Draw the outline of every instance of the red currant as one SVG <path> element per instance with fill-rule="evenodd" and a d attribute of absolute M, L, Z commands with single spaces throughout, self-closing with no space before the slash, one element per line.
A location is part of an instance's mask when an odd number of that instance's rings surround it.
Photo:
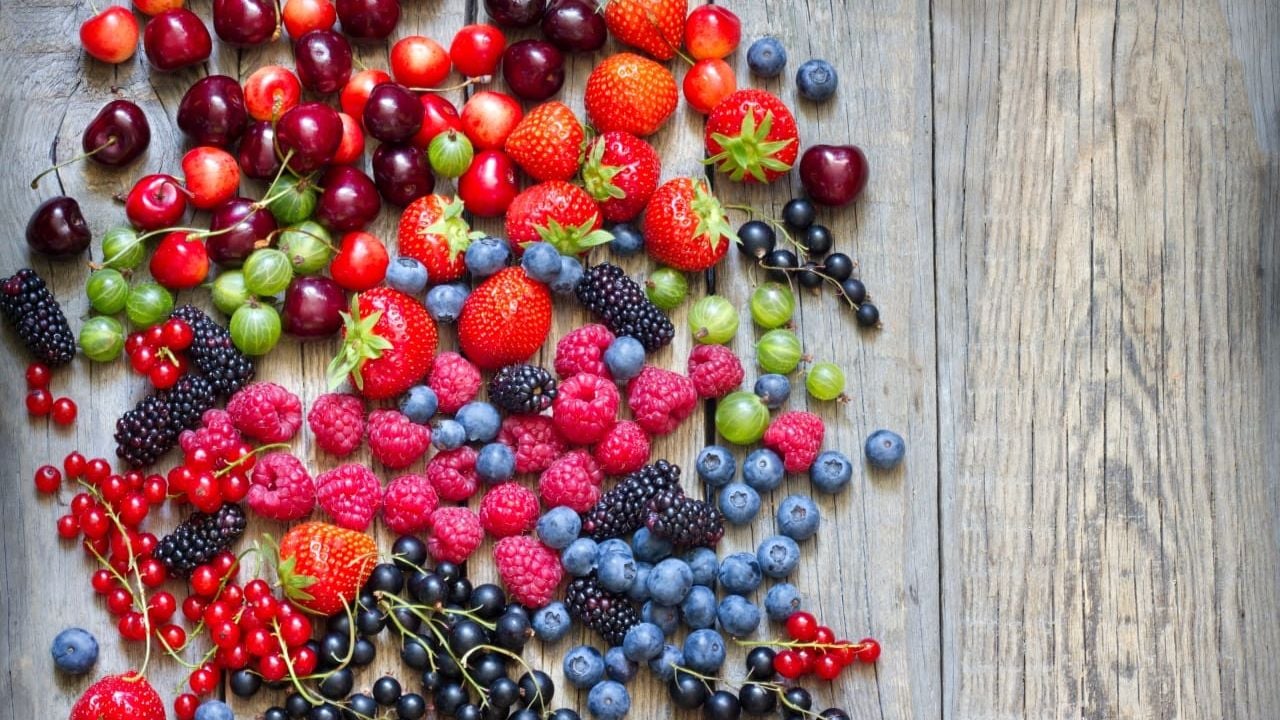
<path fill-rule="evenodd" d="M 86 555 L 91 555 L 103 556 L 109 549 L 109 542 L 106 537 L 98 538 L 92 538 L 86 537 L 83 542 L 83 546 Z"/>
<path fill-rule="evenodd" d="M 835 645 L 827 654 L 836 657 L 843 667 L 852 664 L 856 658 L 854 645 L 848 640 L 840 639 Z"/>
<path fill-rule="evenodd" d="M 219 478 L 219 492 L 224 502 L 238 503 L 246 497 L 253 483 L 238 467 L 235 471 L 231 472 Z"/>
<path fill-rule="evenodd" d="M 153 365 L 147 373 L 150 381 L 155 388 L 162 390 L 171 388 L 181 376 L 179 369 L 175 364 L 167 360 L 161 360 Z"/>
<path fill-rule="evenodd" d="M 107 569 L 99 569 L 94 572 L 91 577 L 91 585 L 96 593 L 104 595 L 117 587 L 116 579 Z"/>
<path fill-rule="evenodd" d="M 154 588 L 160 586 L 167 578 L 167 571 L 164 565 L 157 560 L 149 557 L 138 564 L 138 570 L 141 580 L 146 587 Z M 145 542 L 139 542 L 139 546 L 145 546 Z"/>
<path fill-rule="evenodd" d="M 184 350 L 190 346 L 193 340 L 193 331 L 189 324 L 179 318 L 172 318 L 161 325 L 164 345 L 172 350 Z"/>
<path fill-rule="evenodd" d="M 167 497 L 168 488 L 168 484 L 165 478 L 159 475 L 152 475 L 147 477 L 144 481 L 142 489 L 143 495 L 148 503 L 155 505 L 163 503 Z"/>
<path fill-rule="evenodd" d="M 184 630 L 180 625 L 172 624 L 166 624 L 157 629 L 156 633 L 169 648 L 175 651 L 179 651 L 186 645 L 186 634 Z"/>
<path fill-rule="evenodd" d="M 190 584 L 193 591 L 198 595 L 206 598 L 210 598 L 217 592 L 221 579 L 213 568 L 208 565 L 203 565 L 196 568 L 191 575 L 190 580 Z"/>
<path fill-rule="evenodd" d="M 53 403 L 52 395 L 45 388 L 37 388 L 28 393 L 26 397 L 26 406 L 29 414 L 35 416 L 43 416 L 49 413 Z"/>
<path fill-rule="evenodd" d="M 261 579 L 254 579 L 244 585 L 243 589 L 245 598 L 249 601 L 256 604 L 265 597 L 271 596 L 272 592 L 269 583 Z"/>
<path fill-rule="evenodd" d="M 212 627 L 222 623 L 234 621 L 236 610 L 233 606 L 223 601 L 219 600 L 209 604 L 206 608 L 203 615 L 203 619 L 206 625 Z"/>
<path fill-rule="evenodd" d="M 863 638 L 857 645 L 855 652 L 857 659 L 863 662 L 872 663 L 877 661 L 881 652 L 881 646 L 874 638 Z"/>
<path fill-rule="evenodd" d="M 130 355 L 130 364 L 134 371 L 139 374 L 147 374 L 156 363 L 158 356 L 155 350 L 149 346 L 143 345 Z"/>
<path fill-rule="evenodd" d="M 154 534 L 144 532 L 137 535 L 136 545 L 139 556 L 146 557 L 152 555 L 157 547 L 158 541 Z"/>
<path fill-rule="evenodd" d="M 261 621 L 267 621 L 279 615 L 281 608 L 281 602 L 273 596 L 267 596 L 260 599 L 255 603 L 252 614 L 256 618 Z"/>
<path fill-rule="evenodd" d="M 234 622 L 227 620 L 210 626 L 210 636 L 212 641 L 217 647 L 225 649 L 232 647 L 238 644 L 240 640 L 240 629 Z"/>
<path fill-rule="evenodd" d="M 774 667 L 777 673 L 784 678 L 792 680 L 799 678 L 803 673 L 803 664 L 796 651 L 789 649 L 784 649 L 777 653 L 774 659 Z"/>
<path fill-rule="evenodd" d="M 112 474 L 105 478 L 101 484 L 100 489 L 103 499 L 113 505 L 124 497 L 128 490 L 127 484 L 122 476 L 116 474 Z"/>
<path fill-rule="evenodd" d="M 121 502 L 118 507 L 121 520 L 127 527 L 136 528 L 146 517 L 150 507 L 146 499 L 139 493 L 129 493 Z"/>
<path fill-rule="evenodd" d="M 786 630 L 790 638 L 805 643 L 812 642 L 816 636 L 818 625 L 816 618 L 810 613 L 803 611 L 798 611 L 791 614 L 786 621 Z"/>
<path fill-rule="evenodd" d="M 302 614 L 291 614 L 278 619 L 278 629 L 281 639 L 291 648 L 303 645 L 310 639 L 312 631 L 311 622 Z"/>
<path fill-rule="evenodd" d="M 85 471 L 85 479 L 92 485 L 100 485 L 111 473 L 111 467 L 109 462 L 102 458 L 95 458 L 88 461 Z"/>
<path fill-rule="evenodd" d="M 797 655 L 802 664 L 803 674 L 808 674 L 814 672 L 819 652 L 811 648 L 802 648 L 797 651 Z"/>
<path fill-rule="evenodd" d="M 26 380 L 28 387 L 34 389 L 47 387 L 51 376 L 51 372 L 47 365 L 37 362 L 32 362 L 26 369 Z"/>
<path fill-rule="evenodd" d="M 146 622 L 141 613 L 134 611 L 130 611 L 121 616 L 117 625 L 118 631 L 122 638 L 129 641 L 140 641 L 145 639 L 147 631 Z"/>
<path fill-rule="evenodd" d="M 263 628 L 254 628 L 245 635 L 244 642 L 246 648 L 251 655 L 258 657 L 264 657 L 269 655 L 278 650 L 278 645 L 267 629 Z"/>
<path fill-rule="evenodd" d="M 152 596 L 148 603 L 148 618 L 155 624 L 162 624 L 168 622 L 173 616 L 177 609 L 176 599 L 169 591 L 159 591 Z"/>
<path fill-rule="evenodd" d="M 79 518 L 89 509 L 96 506 L 96 503 L 88 493 L 79 493 L 72 498 L 70 505 L 71 513 Z"/>
<path fill-rule="evenodd" d="M 216 555 L 211 564 L 215 570 L 224 578 L 230 575 L 233 570 L 237 568 L 238 564 L 236 556 L 226 550 Z"/>
<path fill-rule="evenodd" d="M 60 397 L 53 403 L 51 411 L 51 417 L 56 424 L 66 426 L 72 424 L 76 419 L 78 412 L 78 408 L 74 401 L 66 397 Z"/>
<path fill-rule="evenodd" d="M 63 465 L 64 472 L 69 479 L 77 479 L 85 474 L 87 461 L 84 455 L 74 450 L 64 458 Z"/>
<path fill-rule="evenodd" d="M 318 663 L 318 656 L 315 650 L 311 646 L 303 645 L 291 651 L 291 659 L 295 674 L 306 676 L 311 674 L 315 669 Z"/>
<path fill-rule="evenodd" d="M 817 658 L 814 669 L 815 673 L 820 679 L 830 681 L 835 679 L 842 671 L 843 667 L 838 658 L 831 654 L 824 654 Z"/>
<path fill-rule="evenodd" d="M 51 465 L 43 465 L 37 469 L 34 475 L 34 483 L 38 492 L 45 494 L 50 494 L 54 493 L 59 489 L 62 478 L 62 474 L 58 469 Z"/>
<path fill-rule="evenodd" d="M 141 491 L 145 476 L 141 471 L 136 469 L 132 469 L 125 472 L 123 476 L 127 486 L 132 491 Z"/>
<path fill-rule="evenodd" d="M 80 533 L 80 528 L 78 519 L 74 515 L 68 514 L 60 517 L 57 521 L 56 527 L 58 535 L 64 539 L 74 539 L 78 537 Z"/>
<path fill-rule="evenodd" d="M 835 635 L 831 628 L 824 626 L 820 626 L 815 630 L 813 642 L 822 645 L 830 645 L 835 643 Z"/>
<path fill-rule="evenodd" d="M 215 662 L 222 667 L 232 670 L 237 670 L 247 666 L 251 658 L 248 652 L 243 644 L 238 644 L 224 648 L 219 648 L 215 655 Z"/>
<path fill-rule="evenodd" d="M 195 595 L 188 595 L 184 600 L 182 604 L 182 613 L 188 622 L 195 623 L 201 620 L 206 603 L 199 597 Z"/>
<path fill-rule="evenodd" d="M 259 659 L 258 666 L 259 673 L 267 683 L 279 681 L 286 676 L 288 669 L 283 657 L 278 653 L 263 656 Z"/>
<path fill-rule="evenodd" d="M 128 335 L 124 344 L 124 350 L 126 354 L 131 357 L 142 347 L 145 345 L 145 338 L 141 332 L 133 332 Z"/>
<path fill-rule="evenodd" d="M 95 507 L 87 510 L 81 515 L 80 520 L 81 529 L 89 539 L 97 540 L 101 539 L 105 539 L 110 528 L 110 521 L 105 511 L 100 508 Z"/>
<path fill-rule="evenodd" d="M 239 586 L 231 582 L 225 586 L 219 597 L 219 599 L 232 605 L 238 607 L 243 605 L 243 592 Z"/>
<path fill-rule="evenodd" d="M 195 714 L 200 702 L 198 698 L 194 694 L 186 693 L 175 698 L 174 705 L 174 709 L 177 720 L 194 720 Z"/>
<path fill-rule="evenodd" d="M 217 674 L 215 670 L 208 665 L 204 665 L 192 673 L 189 679 L 189 684 L 192 692 L 198 695 L 206 695 L 212 692 L 215 688 L 217 684 Z"/>
<path fill-rule="evenodd" d="M 107 593 L 106 605 L 109 612 L 114 615 L 121 615 L 130 610 L 133 606 L 133 601 L 132 596 L 128 590 L 122 587 L 115 587 Z"/>

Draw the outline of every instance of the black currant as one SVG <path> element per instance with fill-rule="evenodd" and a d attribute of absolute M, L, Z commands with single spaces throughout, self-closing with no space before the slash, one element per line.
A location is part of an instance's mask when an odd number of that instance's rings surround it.
<path fill-rule="evenodd" d="M 344 698 L 351 693 L 354 683 L 354 676 L 350 668 L 342 668 L 333 671 L 320 682 L 318 688 L 322 696 L 331 700 L 336 700 Z"/>
<path fill-rule="evenodd" d="M 260 675 L 245 668 L 230 673 L 228 684 L 231 691 L 238 697 L 247 698 L 252 696 L 258 692 L 262 685 L 262 679 Z"/>
<path fill-rule="evenodd" d="M 436 566 L 435 573 L 447 582 L 463 577 L 461 567 L 451 562 L 442 562 Z"/>
<path fill-rule="evenodd" d="M 400 682 L 395 678 L 388 676 L 382 676 L 375 681 L 372 687 L 372 696 L 380 705 L 389 707 L 397 701 L 402 693 L 402 688 Z"/>
<path fill-rule="evenodd" d="M 775 672 L 774 667 L 775 651 L 768 647 L 760 646 L 752 649 L 746 656 L 745 664 L 749 679 L 767 681 L 772 679 Z"/>
<path fill-rule="evenodd" d="M 833 243 L 833 237 L 828 227 L 816 224 L 808 228 L 800 240 L 801 244 L 805 246 L 811 256 L 820 257 L 825 255 L 831 250 Z"/>
<path fill-rule="evenodd" d="M 741 714 L 739 700 L 734 694 L 724 690 L 718 690 L 709 697 L 703 707 L 703 713 L 705 720 L 738 720 Z"/>
<path fill-rule="evenodd" d="M 860 279 L 850 277 L 841 282 L 841 289 L 846 298 L 855 304 L 861 304 L 866 300 L 867 294 L 865 286 Z"/>
<path fill-rule="evenodd" d="M 312 704 L 304 697 L 300 693 L 294 692 L 287 696 L 285 702 L 285 709 L 290 718 L 300 719 L 306 717 L 310 712 L 312 708 Z"/>
<path fill-rule="evenodd" d="M 496 643 L 503 648 L 511 650 L 519 650 L 524 647 L 528 640 L 534 635 L 528 617 L 519 613 L 507 612 L 498 619 L 494 633 Z"/>
<path fill-rule="evenodd" d="M 397 630 L 404 629 L 402 630 L 412 633 L 416 633 L 421 627 L 421 618 L 410 608 L 401 606 L 392 610 L 391 615 L 394 616 L 396 622 L 395 626 Z"/>
<path fill-rule="evenodd" d="M 789 282 L 787 270 L 793 270 L 799 267 L 799 263 L 795 254 L 789 250 L 782 248 L 771 251 L 764 259 L 763 263 L 766 268 L 770 268 L 767 273 L 769 278 L 782 283 Z"/>
<path fill-rule="evenodd" d="M 797 274 L 797 279 L 801 286 L 806 288 L 813 289 L 822 285 L 823 281 L 823 277 L 819 270 L 818 264 L 811 261 L 801 266 L 801 270 Z"/>
<path fill-rule="evenodd" d="M 822 265 L 824 274 L 838 282 L 842 282 L 851 276 L 854 265 L 852 259 L 846 254 L 837 252 L 829 255 L 822 261 Z"/>
<path fill-rule="evenodd" d="M 496 678 L 488 687 L 488 699 L 490 704 L 503 708 L 511 708 L 519 699 L 519 688 L 516 682 L 507 677 Z"/>
<path fill-rule="evenodd" d="M 360 611 L 356 617 L 356 622 L 357 632 L 363 636 L 374 636 L 381 632 L 386 626 L 387 620 L 386 615 L 381 609 L 375 608 L 369 608 Z"/>
<path fill-rule="evenodd" d="M 518 711 L 511 715 L 508 720 L 542 720 L 542 716 L 537 712 L 531 709 L 525 708 Z"/>
<path fill-rule="evenodd" d="M 376 655 L 376 647 L 369 639 L 361 637 L 357 639 L 356 643 L 352 651 L 351 664 L 356 667 L 363 667 L 371 663 L 374 659 Z"/>
<path fill-rule="evenodd" d="M 415 693 L 404 693 L 398 699 L 395 705 L 398 716 L 403 720 L 419 720 L 426 715 L 427 705 L 425 699 L 421 696 Z"/>
<path fill-rule="evenodd" d="M 403 589 L 405 578 L 404 574 L 400 567 L 392 563 L 381 563 L 375 566 L 364 587 L 366 591 L 374 593 L 381 591 L 386 593 L 397 594 Z"/>
<path fill-rule="evenodd" d="M 838 708 L 828 708 L 820 713 L 819 717 L 829 720 L 850 720 L 850 716 L 843 710 Z"/>
<path fill-rule="evenodd" d="M 501 615 L 506 605 L 506 597 L 504 592 L 498 585 L 486 583 L 477 586 L 472 589 L 469 603 L 472 610 L 484 620 L 493 620 Z"/>
<path fill-rule="evenodd" d="M 581 720 L 581 716 L 576 711 L 566 708 L 562 708 L 553 712 L 548 718 L 548 720 Z"/>
<path fill-rule="evenodd" d="M 465 606 L 469 600 L 473 589 L 470 581 L 466 578 L 457 578 L 449 582 L 449 587 L 448 602 L 456 604 L 460 606 Z"/>
<path fill-rule="evenodd" d="M 777 696 L 774 691 L 755 683 L 746 683 L 740 688 L 738 696 L 741 709 L 749 715 L 766 715 L 774 712 L 777 705 Z"/>
<path fill-rule="evenodd" d="M 455 625 L 449 634 L 449 646 L 456 658 L 461 658 L 469 651 L 485 643 L 486 637 L 484 628 L 474 621 L 465 619 Z"/>
<path fill-rule="evenodd" d="M 494 653 L 482 653 L 474 656 L 470 659 L 470 671 L 474 680 L 482 686 L 487 687 L 499 678 L 506 677 L 507 668 L 504 656 Z"/>
<path fill-rule="evenodd" d="M 514 614 L 522 616 L 526 619 L 531 621 L 532 616 L 528 609 L 518 603 L 511 603 L 506 606 L 503 614 Z"/>
<path fill-rule="evenodd" d="M 421 671 L 426 669 L 430 664 L 429 652 L 421 639 L 407 640 L 401 650 L 401 657 L 403 662 L 412 669 Z"/>
<path fill-rule="evenodd" d="M 422 673 L 421 679 L 424 692 L 429 693 L 433 693 L 442 685 L 442 679 L 439 673 L 433 670 L 427 670 Z"/>
<path fill-rule="evenodd" d="M 344 712 L 344 720 L 363 720 L 376 717 L 378 710 L 378 704 L 373 698 L 366 694 L 360 693 L 351 696 L 347 699 L 346 708 Z"/>
<path fill-rule="evenodd" d="M 521 674 L 517 682 L 520 690 L 522 702 L 525 706 L 545 712 L 554 696 L 554 684 L 551 678 L 545 673 L 538 670 Z"/>
<path fill-rule="evenodd" d="M 402 536 L 397 538 L 392 547 L 392 555 L 394 562 L 406 572 L 412 572 L 417 569 L 424 567 L 428 556 L 428 550 L 426 544 L 419 538 L 412 536 Z"/>
<path fill-rule="evenodd" d="M 324 704 L 313 707 L 308 714 L 308 720 L 342 720 L 342 711 L 336 706 L 329 703 Z"/>
<path fill-rule="evenodd" d="M 797 686 L 786 689 L 784 696 L 784 708 L 783 715 L 786 720 L 804 720 L 812 706 L 812 699 L 810 694 L 805 688 Z"/>
<path fill-rule="evenodd" d="M 866 327 L 876 327 L 879 322 L 880 315 L 877 307 L 869 302 L 864 302 L 858 306 L 856 313 L 856 319 L 859 325 Z"/>
<path fill-rule="evenodd" d="M 455 712 L 454 716 L 456 720 L 483 720 L 483 715 L 480 708 L 473 704 L 468 703 L 459 707 Z"/>
<path fill-rule="evenodd" d="M 458 707 L 469 701 L 469 696 L 465 688 L 459 683 L 447 683 L 439 688 L 435 694 L 435 706 L 440 713 L 446 716 L 453 715 Z"/>
<path fill-rule="evenodd" d="M 706 685 L 701 679 L 689 674 L 677 671 L 667 684 L 669 697 L 676 706 L 685 709 L 696 709 L 705 703 L 710 694 Z"/>
<path fill-rule="evenodd" d="M 410 593 L 416 602 L 431 607 L 441 606 L 446 602 L 448 595 L 448 587 L 444 579 L 438 573 L 419 573 L 412 575 L 408 584 Z"/>
<path fill-rule="evenodd" d="M 264 711 L 263 720 L 288 720 L 288 716 L 284 708 L 273 706 Z"/>
<path fill-rule="evenodd" d="M 350 619 L 346 613 L 343 612 L 336 615 L 329 617 L 326 622 L 326 631 L 331 634 L 337 634 L 345 637 L 349 636 L 351 628 L 351 623 Z"/>
<path fill-rule="evenodd" d="M 796 230 L 805 230 L 814 222 L 816 211 L 814 204 L 806 198 L 793 198 L 786 203 L 782 212 L 784 222 L 790 227 Z"/>
<path fill-rule="evenodd" d="M 745 223 L 738 229 L 739 249 L 743 254 L 756 259 L 761 259 L 774 249 L 776 242 L 776 234 L 773 228 L 767 223 L 757 220 L 753 220 Z"/>

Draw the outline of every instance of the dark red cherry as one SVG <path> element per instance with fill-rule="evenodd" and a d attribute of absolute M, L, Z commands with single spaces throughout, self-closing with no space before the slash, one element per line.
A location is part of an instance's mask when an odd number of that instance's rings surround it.
<path fill-rule="evenodd" d="M 569 52 L 592 52 L 602 47 L 607 38 L 607 30 L 603 15 L 594 0 L 553 0 L 542 17 L 541 28 L 543 35 L 560 49 Z"/>
<path fill-rule="evenodd" d="M 269 121 L 260 121 L 251 124 L 244 134 L 240 142 L 237 155 L 237 160 L 242 172 L 248 177 L 261 180 L 274 178 L 280 170 L 281 164 L 280 158 L 276 154 L 274 129 Z"/>
<path fill-rule="evenodd" d="M 28 245 L 36 252 L 53 257 L 68 257 L 81 254 L 91 243 L 91 233 L 76 199 L 65 196 L 56 196 L 45 201 L 39 205 L 28 221 L 25 232 Z"/>
<path fill-rule="evenodd" d="M 484 4 L 486 13 L 499 25 L 514 27 L 527 27 L 533 25 L 542 17 L 547 5 L 546 0 L 485 0 Z"/>
<path fill-rule="evenodd" d="M 146 23 L 143 35 L 143 42 L 148 61 L 154 69 L 165 71 L 171 71 L 199 63 L 209 58 L 212 48 L 211 38 L 204 24 L 195 13 L 185 8 L 178 7 L 157 14 Z"/>
<path fill-rule="evenodd" d="M 177 113 L 177 123 L 180 129 L 189 136 L 196 145 L 210 145 L 226 149 L 243 134 L 248 121 L 248 117 L 241 85 L 234 79 L 225 75 L 213 75 L 201 79 L 192 84 L 180 102 Z"/>
<path fill-rule="evenodd" d="M 259 45 L 275 39 L 279 33 L 279 25 L 276 4 L 271 0 L 214 0 L 212 14 L 215 32 L 221 40 L 234 46 L 242 47 Z"/>
<path fill-rule="evenodd" d="M 379 40 L 387 38 L 397 25 L 401 11 L 399 0 L 336 0 L 336 10 L 344 32 L 354 38 L 362 40 Z"/>
<path fill-rule="evenodd" d="M 389 144 L 383 143 L 374 151 L 372 158 L 372 170 L 375 184 L 384 199 L 397 206 L 404 207 L 415 199 L 429 194 L 433 191 L 435 182 L 425 153 L 413 145 L 405 144 Z"/>
<path fill-rule="evenodd" d="M 292 153 L 288 166 L 299 174 L 309 173 L 326 164 L 337 150 L 342 138 L 342 123 L 337 111 L 321 102 L 304 103 L 289 110 L 279 120 L 275 129 L 277 149 L 282 158 Z"/>
<path fill-rule="evenodd" d="M 369 135 L 384 142 L 398 143 L 409 140 L 422 126 L 424 115 L 423 105 L 416 95 L 404 86 L 393 82 L 386 82 L 373 88 L 364 106 L 362 119 L 365 130 Z"/>
<path fill-rule="evenodd" d="M 563 54 L 552 44 L 539 40 L 523 40 L 508 47 L 504 54 L 502 67 L 504 77 L 514 94 L 525 100 L 540 101 L 548 99 L 561 89 L 565 75 Z"/>
<path fill-rule="evenodd" d="M 98 163 L 113 167 L 125 166 L 147 149 L 151 135 L 148 119 L 139 106 L 127 100 L 119 99 L 107 103 L 86 127 L 82 139 L 82 146 L 85 153 L 93 153 L 90 157 Z"/>
<path fill-rule="evenodd" d="M 857 146 L 849 145 L 838 146 L 828 145 L 815 145 L 806 150 L 800 162 L 799 173 L 802 184 L 809 196 L 817 203 L 830 206 L 841 206 L 850 202 L 860 194 L 866 185 L 869 177 L 869 168 L 866 156 Z"/>
<path fill-rule="evenodd" d="M 327 171 L 320 183 L 323 189 L 316 206 L 315 218 L 333 230 L 344 232 L 360 230 L 375 219 L 381 207 L 378 191 L 373 181 L 361 171 L 351 166 L 335 166 Z"/>
<path fill-rule="evenodd" d="M 295 277 L 286 291 L 283 304 L 282 319 L 284 332 L 302 338 L 326 337 L 336 333 L 344 323 L 340 314 L 348 308 L 344 291 L 334 280 L 323 276 Z"/>
<path fill-rule="evenodd" d="M 321 29 L 308 32 L 297 39 L 294 46 L 295 64 L 298 76 L 303 86 L 312 91 L 323 93 L 331 93 L 342 89 L 351 76 L 353 63 L 351 46 L 345 37 L 332 30 Z"/>
<path fill-rule="evenodd" d="M 225 266 L 238 267 L 255 248 L 257 243 L 268 238 L 278 227 L 273 215 L 267 209 L 257 207 L 252 199 L 237 197 L 225 202 L 213 209 L 210 220 L 210 234 L 206 239 L 207 253 L 211 261 Z"/>

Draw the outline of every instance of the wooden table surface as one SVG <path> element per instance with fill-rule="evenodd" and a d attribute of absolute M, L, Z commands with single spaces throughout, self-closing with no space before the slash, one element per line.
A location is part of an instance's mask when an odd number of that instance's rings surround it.
<path fill-rule="evenodd" d="M 1280 414 L 1280 286 L 1276 279 L 1280 162 L 1280 12 L 1266 0 L 1188 0 L 1180 2 L 737 1 L 746 43 L 767 32 L 781 37 L 791 57 L 784 79 L 763 84 L 796 104 L 804 144 L 857 142 L 871 158 L 872 181 L 855 207 L 820 214 L 855 260 L 885 319 L 882 332 L 862 333 L 833 297 L 802 296 L 797 324 L 808 354 L 844 365 L 854 401 L 844 406 L 794 399 L 827 419 L 829 444 L 855 456 L 869 431 L 886 426 L 905 435 L 910 452 L 902 470 L 887 475 L 858 472 L 848 492 L 820 500 L 825 521 L 795 577 L 809 606 L 844 635 L 876 635 L 885 647 L 879 665 L 849 671 L 834 687 L 811 680 L 821 707 L 839 703 L 856 718 L 1267 718 L 1280 711 Z M 1 136 L 0 219 L 10 238 L 0 249 L 4 274 L 30 262 L 50 280 L 76 328 L 86 313 L 84 265 L 29 258 L 20 233 L 37 202 L 61 191 L 78 198 L 97 237 L 124 218 L 112 197 L 145 172 L 176 172 L 185 146 L 173 116 L 184 89 L 205 73 L 243 77 L 264 63 L 290 61 L 285 42 L 240 52 L 218 44 L 206 66 L 173 74 L 150 73 L 141 55 L 115 69 L 86 58 L 75 37 L 89 3 L 40 0 L 0 5 Z M 56 539 L 53 524 L 72 494 L 36 499 L 29 483 L 33 469 L 74 449 L 109 455 L 114 419 L 145 391 L 125 366 L 78 362 L 54 381 L 81 404 L 75 428 L 63 431 L 24 418 L 19 350 L 8 332 L 2 386 L 13 389 L 2 422 L 6 494 L 1 506 L 0 719 L 62 717 L 87 681 L 56 677 L 47 651 L 52 636 L 67 624 L 88 627 L 103 641 L 102 672 L 120 672 L 141 659 L 135 648 L 123 653 L 108 616 L 88 586 L 89 562 Z M 141 104 L 153 123 L 150 152 L 118 173 L 74 165 L 33 191 L 26 184 L 41 168 L 76 153 L 84 123 L 116 92 Z M 285 343 L 260 364 L 260 377 L 286 383 L 309 401 L 321 392 L 333 343 Z M 447 42 L 457 28 L 484 17 L 475 0 L 408 0 L 394 38 L 418 32 Z M 655 138 L 669 176 L 702 173 L 701 119 L 683 107 Z M 808 57 L 825 57 L 842 73 L 838 96 L 822 107 L 797 100 L 791 73 Z M 754 276 L 734 253 L 695 292 L 719 291 L 744 309 Z M 721 198 L 777 213 L 799 182 L 752 189 L 713 178 Z M 655 450 L 686 467 L 705 440 L 702 412 Z M 633 685 L 633 718 L 669 717 L 664 690 L 645 677 Z M 573 57 L 561 99 L 580 111 L 583 80 L 598 57 Z M 153 661 L 149 675 L 168 701 L 184 674 L 174 662 Z M 749 549 L 770 530 L 764 522 L 728 534 L 722 550 Z M 559 658 L 579 637 L 530 653 L 559 677 Z M 366 66 L 386 67 L 387 43 L 356 48 Z M 660 362 L 682 368 L 690 343 L 682 333 Z M 317 473 L 335 462 L 312 451 L 305 432 L 297 445 Z M 556 315 L 555 337 L 585 320 L 567 307 Z M 808 491 L 805 478 L 793 478 L 765 504 L 765 518 L 787 490 Z M 238 718 L 262 712 L 268 695 L 236 704 Z M 400 662 L 385 643 L 376 669 L 392 671 Z M 375 231 L 390 239 L 396 216 L 385 209 Z M 495 577 L 487 559 L 471 563 L 474 578 Z M 734 346 L 749 357 L 752 330 L 742 330 Z M 745 83 L 745 49 L 730 58 Z M 210 0 L 193 0 L 194 9 L 208 21 Z M 626 264 L 637 277 L 649 268 L 643 259 Z"/>

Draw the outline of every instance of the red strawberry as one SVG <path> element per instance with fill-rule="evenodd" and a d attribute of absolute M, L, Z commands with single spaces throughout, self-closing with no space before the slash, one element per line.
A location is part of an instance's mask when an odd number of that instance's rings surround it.
<path fill-rule="evenodd" d="M 300 607 L 315 613 L 329 615 L 344 609 L 344 604 L 352 605 L 377 561 L 377 547 L 371 535 L 321 522 L 307 522 L 291 528 L 280 541 L 277 571 L 286 596 Z"/>
<path fill-rule="evenodd" d="M 760 89 L 750 88 L 734 92 L 713 109 L 707 120 L 704 139 L 708 159 L 703 162 L 715 165 L 716 169 L 729 175 L 731 180 L 767 183 L 785 175 L 795 162 L 800 144 L 796 122 L 791 112 L 777 96 Z"/>
<path fill-rule="evenodd" d="M 563 181 L 548 181 L 528 188 L 516 196 L 507 211 L 505 228 L 510 242 L 519 249 L 526 244 L 543 240 L 550 242 L 564 255 L 575 255 L 593 246 L 612 241 L 612 234 L 601 230 L 602 220 L 598 206 L 587 192 L 579 187 Z"/>
<path fill-rule="evenodd" d="M 352 296 L 350 313 L 344 313 L 343 345 L 328 367 L 328 378 L 331 388 L 336 387 L 349 375 L 353 384 L 367 399 L 385 399 L 400 395 L 425 375 L 431 367 L 437 344 L 437 331 L 435 323 L 418 299 L 391 288 L 380 287 Z"/>
<path fill-rule="evenodd" d="M 464 253 L 472 240 L 483 235 L 472 231 L 462 215 L 464 208 L 461 199 L 432 194 L 414 200 L 404 210 L 400 219 L 397 238 L 399 254 L 417 259 L 426 266 L 430 282 L 437 284 L 457 280 L 465 274 Z"/>
<path fill-rule="evenodd" d="M 584 96 L 585 110 L 592 124 L 599 133 L 621 130 L 643 137 L 656 132 L 677 107 L 679 95 L 674 77 L 668 69 L 654 61 L 632 53 L 620 53 L 608 57 L 593 69 L 587 80 Z"/>
<path fill-rule="evenodd" d="M 483 370 L 494 370 L 507 365 L 525 362 L 543 345 L 550 330 L 552 305 L 550 293 L 546 286 L 529 278 L 521 267 L 509 267 L 486 280 L 473 291 L 464 303 L 458 323 L 458 342 L 463 354 Z"/>
<path fill-rule="evenodd" d="M 681 44 L 688 7 L 687 0 L 609 0 L 605 6 L 604 15 L 607 28 L 620 42 L 639 48 L 659 60 L 668 60 L 674 57 Z"/>
<path fill-rule="evenodd" d="M 644 219 L 643 228 L 646 250 L 655 260 L 681 270 L 695 272 L 706 270 L 716 264 L 724 255 L 735 236 L 719 201 L 712 193 L 705 180 L 694 180 L 690 178 L 675 178 L 664 184 L 654 193 Z"/>
<path fill-rule="evenodd" d="M 528 174 L 536 180 L 568 180 L 574 176 L 581 164 L 582 148 L 585 141 L 585 133 L 581 124 L 570 108 L 562 103 L 553 101 L 534 107 L 516 126 L 506 140 L 505 151 Z"/>
<path fill-rule="evenodd" d="M 71 709 L 69 720 L 165 720 L 166 716 L 164 705 L 158 694 L 145 678 L 133 672 L 119 675 L 105 676 L 87 688 Z"/>
<path fill-rule="evenodd" d="M 588 193 L 596 200 L 605 219 L 612 222 L 625 222 L 636 218 L 647 204 L 658 184 L 662 167 L 659 156 L 653 147 L 636 136 L 620 131 L 610 131 L 596 138 L 591 145 L 582 172 L 583 183 Z"/>

